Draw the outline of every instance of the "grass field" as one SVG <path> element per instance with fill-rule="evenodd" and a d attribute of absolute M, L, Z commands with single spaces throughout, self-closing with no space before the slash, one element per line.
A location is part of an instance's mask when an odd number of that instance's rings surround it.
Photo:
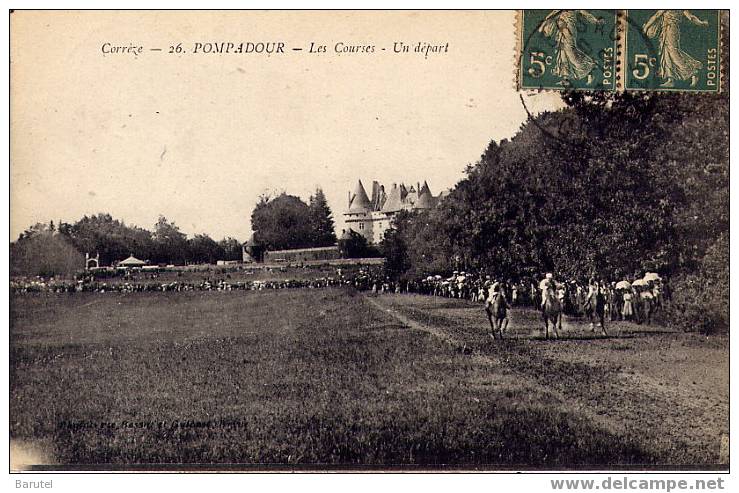
<path fill-rule="evenodd" d="M 38 451 L 43 460 L 61 464 L 219 463 L 398 466 L 438 466 L 442 464 L 486 469 L 698 466 L 706 467 L 720 463 L 720 442 L 729 429 L 728 338 L 699 336 L 624 324 L 619 338 L 593 338 L 583 323 L 567 322 L 565 340 L 545 341 L 531 336 L 539 323 L 534 311 L 514 310 L 507 341 L 492 342 L 484 332 L 486 322 L 481 306 L 461 301 L 411 295 L 370 296 L 343 289 L 275 291 L 48 295 L 11 297 L 10 365 L 10 440 Z"/>

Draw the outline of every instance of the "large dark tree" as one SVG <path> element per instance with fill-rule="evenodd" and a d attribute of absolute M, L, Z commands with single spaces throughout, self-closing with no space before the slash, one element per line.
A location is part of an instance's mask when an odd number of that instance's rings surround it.
<path fill-rule="evenodd" d="M 219 247 L 222 249 L 223 254 L 222 260 L 242 260 L 242 250 L 241 243 L 237 239 L 230 237 L 226 237 L 218 242 Z"/>
<path fill-rule="evenodd" d="M 332 217 L 332 213 L 322 189 L 318 188 L 315 193 L 309 198 L 310 220 L 310 224 L 312 232 L 312 245 L 317 247 L 330 246 L 336 244 L 337 240 L 335 233 L 334 221 Z"/>
<path fill-rule="evenodd" d="M 394 218 L 390 229 L 385 232 L 380 248 L 386 260 L 385 266 L 388 276 L 411 279 L 421 277 L 426 275 L 450 271 L 459 257 L 459 263 L 463 263 L 462 257 L 459 253 L 466 250 L 458 241 L 465 241 L 454 227 L 447 229 L 450 224 L 444 224 L 439 220 L 441 216 L 436 212 L 431 211 L 417 212 L 401 211 Z"/>
<path fill-rule="evenodd" d="M 225 252 L 221 245 L 206 234 L 197 234 L 192 238 L 187 240 L 187 261 L 190 263 L 200 263 L 215 264 L 219 260 L 225 259 Z"/>
<path fill-rule="evenodd" d="M 251 220 L 255 242 L 271 250 L 313 247 L 313 231 L 311 225 L 311 214 L 310 207 L 298 197 L 284 193 L 276 197 L 262 196 L 252 213 Z"/>
<path fill-rule="evenodd" d="M 185 234 L 181 232 L 174 222 L 170 222 L 163 216 L 159 216 L 153 235 L 154 245 L 154 252 L 152 256 L 152 260 L 157 263 L 165 263 L 182 264 L 186 263 L 188 248 L 187 238 Z"/>

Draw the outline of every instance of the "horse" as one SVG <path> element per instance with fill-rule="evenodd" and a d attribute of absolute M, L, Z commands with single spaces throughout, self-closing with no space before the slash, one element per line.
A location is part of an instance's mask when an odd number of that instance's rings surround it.
<path fill-rule="evenodd" d="M 603 336 L 608 336 L 605 327 L 605 315 L 606 301 L 604 296 L 600 287 L 596 287 L 595 290 L 587 300 L 585 312 L 590 321 L 591 328 L 591 332 L 595 331 L 594 319 L 598 319 L 601 329 Z"/>
<path fill-rule="evenodd" d="M 559 327 L 560 331 L 562 327 L 562 305 L 555 291 L 551 288 L 546 290 L 544 297 L 545 297 L 542 309 L 542 317 L 545 324 L 545 338 L 549 339 L 549 325 L 551 321 L 555 338 L 558 338 L 557 324 Z"/>
<path fill-rule="evenodd" d="M 501 339 L 503 339 L 503 330 L 506 329 L 508 324 L 507 311 L 508 306 L 504 298 L 500 293 L 494 296 L 493 300 L 486 303 L 485 309 L 491 328 L 491 334 L 494 340 L 496 337 L 496 332 L 498 333 Z"/>

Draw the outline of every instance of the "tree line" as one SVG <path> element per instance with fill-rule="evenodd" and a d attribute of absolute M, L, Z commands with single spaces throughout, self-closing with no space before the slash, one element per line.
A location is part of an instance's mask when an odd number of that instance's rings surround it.
<path fill-rule="evenodd" d="M 719 105 L 722 97 L 691 95 L 616 95 L 575 93 L 566 96 L 567 109 L 532 117 L 510 141 L 491 142 L 477 163 L 467 167 L 466 175 L 437 208 L 427 212 L 400 216 L 386 242 L 388 249 L 399 253 L 389 259 L 389 268 L 397 274 L 408 272 L 414 275 L 458 267 L 494 270 L 499 276 L 514 277 L 555 270 L 563 277 L 574 278 L 593 275 L 619 279 L 645 269 L 671 273 L 695 269 L 709 247 L 728 231 L 729 162 L 728 157 L 728 106 Z"/>
<path fill-rule="evenodd" d="M 160 215 L 152 231 L 133 225 L 128 225 L 106 213 L 100 213 L 96 215 L 86 216 L 73 223 L 60 222 L 38 223 L 25 230 L 10 246 L 11 275 L 40 275 L 47 276 L 73 273 L 84 268 L 84 254 L 88 253 L 93 257 L 99 254 L 101 265 L 110 265 L 131 255 L 154 264 L 214 263 L 218 260 L 241 260 L 241 242 L 230 236 L 217 241 L 206 234 L 197 234 L 188 239 L 175 223 Z"/>
<path fill-rule="evenodd" d="M 128 225 L 106 213 L 84 217 L 73 223 L 60 222 L 38 223 L 25 230 L 10 247 L 11 275 L 38 275 L 47 276 L 74 273 L 84 267 L 84 254 L 100 255 L 100 265 L 110 265 L 131 255 L 154 264 L 172 264 L 179 265 L 205 263 L 212 264 L 219 260 L 242 260 L 242 243 L 231 236 L 217 241 L 206 234 L 197 234 L 188 238 L 173 221 L 161 215 L 151 231 L 134 225 Z M 332 213 L 323 191 L 319 187 L 309 198 L 308 203 L 284 192 L 274 196 L 264 195 L 259 198 L 252 214 L 253 242 L 263 249 L 277 250 L 283 249 L 329 246 L 337 244 Z"/>

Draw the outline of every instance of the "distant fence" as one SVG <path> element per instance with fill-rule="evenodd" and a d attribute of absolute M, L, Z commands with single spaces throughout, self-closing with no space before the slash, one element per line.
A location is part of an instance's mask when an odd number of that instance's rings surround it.
<path fill-rule="evenodd" d="M 383 258 L 370 257 L 372 258 L 343 258 L 323 260 L 302 261 L 284 262 L 286 261 L 271 263 L 266 262 L 259 264 L 254 264 L 254 265 L 266 268 L 293 267 L 298 266 L 316 266 L 327 265 L 337 267 L 343 266 L 366 265 L 384 265 L 385 259 Z"/>
<path fill-rule="evenodd" d="M 340 259 L 341 253 L 337 245 L 328 247 L 307 248 L 299 249 L 266 251 L 264 255 L 264 263 L 287 263 L 302 262 L 323 261 Z"/>

